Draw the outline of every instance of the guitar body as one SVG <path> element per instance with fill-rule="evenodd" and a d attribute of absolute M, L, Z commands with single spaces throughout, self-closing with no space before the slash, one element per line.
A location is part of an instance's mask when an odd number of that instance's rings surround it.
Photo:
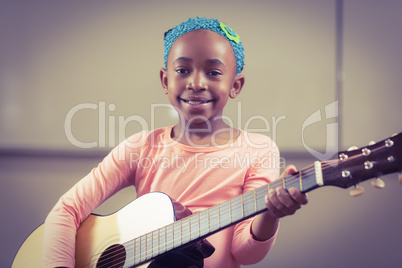
<path fill-rule="evenodd" d="M 134 258 L 134 252 L 130 244 L 122 245 L 122 244 L 135 238 L 174 222 L 176 220 L 174 206 L 170 198 L 166 195 L 162 193 L 150 193 L 139 198 L 130 203 L 118 211 L 110 215 L 104 216 L 92 214 L 81 224 L 77 232 L 76 245 L 76 267 L 99 267 L 101 262 L 104 267 L 129 267 L 126 260 Z M 42 224 L 26 239 L 17 254 L 12 265 L 13 268 L 24 267 L 41 267 L 41 260 L 43 241 L 44 224 Z M 113 253 L 113 258 L 107 257 L 108 251 L 118 252 L 118 254 Z M 136 267 L 147 267 L 149 263 L 146 263 Z"/>

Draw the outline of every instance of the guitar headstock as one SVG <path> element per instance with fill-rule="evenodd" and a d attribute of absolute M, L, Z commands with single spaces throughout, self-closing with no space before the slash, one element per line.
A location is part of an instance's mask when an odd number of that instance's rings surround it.
<path fill-rule="evenodd" d="M 349 151 L 338 152 L 338 160 L 323 162 L 323 175 L 324 185 L 328 185 L 337 186 L 342 188 L 346 188 L 357 185 L 361 182 L 373 178 L 377 178 L 384 175 L 396 172 L 402 171 L 402 132 L 377 143 L 371 143 L 368 146 L 360 148 L 354 148 Z M 384 186 L 381 180 L 373 180 L 373 185 L 378 188 L 382 188 Z M 362 190 L 361 191 L 358 187 L 352 195 L 360 195 Z M 401 174 L 400 176 L 400 183 L 401 181 Z"/>

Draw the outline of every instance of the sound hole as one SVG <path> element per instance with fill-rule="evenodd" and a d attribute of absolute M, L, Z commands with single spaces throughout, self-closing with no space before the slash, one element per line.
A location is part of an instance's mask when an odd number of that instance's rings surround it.
<path fill-rule="evenodd" d="M 101 256 L 98 261 L 96 267 L 97 268 L 113 267 L 114 268 L 123 267 L 124 264 L 126 259 L 126 251 L 123 245 L 116 244 L 107 248 L 101 255 Z"/>

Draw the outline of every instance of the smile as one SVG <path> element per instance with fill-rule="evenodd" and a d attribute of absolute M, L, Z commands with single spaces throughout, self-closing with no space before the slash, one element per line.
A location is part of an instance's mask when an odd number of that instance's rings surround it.
<path fill-rule="evenodd" d="M 205 104 L 211 102 L 212 102 L 212 100 L 204 99 L 186 99 L 180 98 L 180 100 L 184 102 L 192 105 L 196 105 Z"/>

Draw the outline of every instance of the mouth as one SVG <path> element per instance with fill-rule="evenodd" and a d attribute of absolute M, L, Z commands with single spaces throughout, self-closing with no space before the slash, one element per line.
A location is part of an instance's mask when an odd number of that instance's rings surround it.
<path fill-rule="evenodd" d="M 180 100 L 191 105 L 199 105 L 209 103 L 213 101 L 213 100 L 208 99 L 204 98 L 191 98 L 183 99 L 185 98 L 180 98 Z"/>

